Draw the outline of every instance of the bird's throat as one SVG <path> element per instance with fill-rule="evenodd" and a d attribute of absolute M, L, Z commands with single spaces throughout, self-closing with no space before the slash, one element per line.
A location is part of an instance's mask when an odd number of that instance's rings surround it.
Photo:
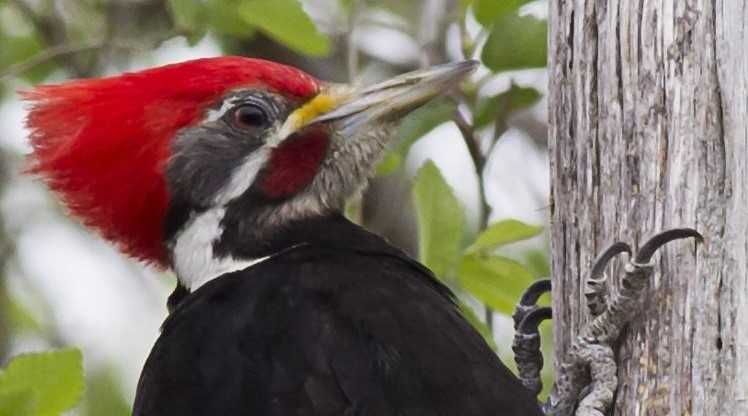
<path fill-rule="evenodd" d="M 224 230 L 221 223 L 226 213 L 225 207 L 216 207 L 195 215 L 189 220 L 185 226 L 175 237 L 172 252 L 172 261 L 174 270 L 181 284 L 192 292 L 204 284 L 222 275 L 247 268 L 268 258 L 270 256 L 265 256 L 254 258 L 237 258 L 230 254 L 219 254 L 215 252 L 214 247 L 215 243 L 220 240 Z"/>

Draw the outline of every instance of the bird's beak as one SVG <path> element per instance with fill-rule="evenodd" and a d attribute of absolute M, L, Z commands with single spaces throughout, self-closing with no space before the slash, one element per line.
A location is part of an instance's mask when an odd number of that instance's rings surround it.
<path fill-rule="evenodd" d="M 472 60 L 466 60 L 432 67 L 407 73 L 367 87 L 353 87 L 346 85 L 331 84 L 309 102 L 297 110 L 289 117 L 290 125 L 285 126 L 288 133 L 317 124 L 334 122 L 338 123 L 337 127 L 344 136 L 365 126 L 392 121 L 396 121 L 438 95 L 449 90 L 475 70 L 479 62 Z"/>
<path fill-rule="evenodd" d="M 342 105 L 314 119 L 310 123 L 320 123 L 341 120 L 343 129 L 352 128 L 356 129 L 363 125 L 388 119 L 398 119 L 442 93 L 453 87 L 474 71 L 478 64 L 478 61 L 468 60 L 441 65 L 400 75 L 385 81 L 358 90 L 342 89 L 340 100 Z M 334 96 L 336 88 L 331 88 L 329 93 Z"/>

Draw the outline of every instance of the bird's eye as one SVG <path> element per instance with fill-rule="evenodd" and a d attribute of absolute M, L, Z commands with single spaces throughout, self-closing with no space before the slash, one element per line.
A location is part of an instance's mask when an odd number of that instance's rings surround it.
<path fill-rule="evenodd" d="M 251 104 L 246 104 L 236 108 L 233 113 L 233 122 L 236 127 L 242 130 L 256 130 L 267 126 L 268 122 L 268 118 L 266 112 L 259 106 Z"/>

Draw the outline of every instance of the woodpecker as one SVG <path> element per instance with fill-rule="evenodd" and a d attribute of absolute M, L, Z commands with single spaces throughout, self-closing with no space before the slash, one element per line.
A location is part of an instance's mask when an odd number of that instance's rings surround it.
<path fill-rule="evenodd" d="M 366 88 L 323 82 L 292 67 L 239 56 L 195 60 L 102 79 L 88 79 L 38 87 L 22 94 L 30 103 L 27 123 L 33 148 L 30 170 L 41 177 L 77 218 L 133 258 L 175 271 L 179 284 L 169 300 L 170 313 L 144 367 L 137 389 L 133 413 L 140 416 L 241 415 L 542 415 L 539 404 L 463 317 L 452 294 L 426 267 L 341 215 L 345 200 L 362 189 L 383 156 L 394 128 L 407 113 L 457 84 L 477 67 L 474 61 L 457 62 L 405 74 Z"/>

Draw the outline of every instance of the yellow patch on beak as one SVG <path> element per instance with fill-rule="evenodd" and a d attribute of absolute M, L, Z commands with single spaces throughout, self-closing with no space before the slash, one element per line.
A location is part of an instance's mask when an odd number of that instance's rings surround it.
<path fill-rule="evenodd" d="M 267 143 L 272 147 L 277 146 L 288 137 L 297 132 L 306 125 L 322 115 L 331 111 L 338 107 L 344 100 L 344 98 L 329 91 L 319 93 L 319 94 L 308 102 L 291 113 L 280 128 L 278 133 L 273 140 Z"/>
<path fill-rule="evenodd" d="M 326 92 L 324 92 L 319 94 L 310 101 L 301 107 L 295 110 L 289 117 L 289 121 L 291 121 L 291 128 L 295 131 L 317 117 L 337 107 L 340 104 L 338 98 Z"/>

